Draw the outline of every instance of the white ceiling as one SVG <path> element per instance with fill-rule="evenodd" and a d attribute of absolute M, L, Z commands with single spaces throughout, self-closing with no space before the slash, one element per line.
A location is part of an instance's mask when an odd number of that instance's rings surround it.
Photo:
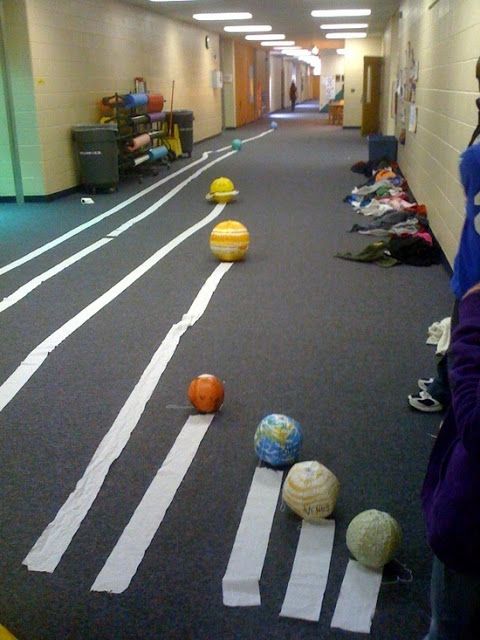
<path fill-rule="evenodd" d="M 304 41 L 311 42 L 312 45 L 321 41 L 328 43 L 319 27 L 320 24 L 329 22 L 358 21 L 369 22 L 368 35 L 375 36 L 381 35 L 388 20 L 399 7 L 400 0 L 194 0 L 190 2 L 175 1 L 171 2 L 152 2 L 148 0 L 122 0 L 129 3 L 142 6 L 159 13 L 191 23 L 207 30 L 220 32 L 226 36 L 244 40 L 244 35 L 226 34 L 223 30 L 224 24 L 271 24 L 273 33 L 284 33 L 289 40 Z M 248 11 L 253 14 L 253 19 L 244 22 L 234 21 L 226 23 L 194 21 L 191 16 L 195 12 Z M 310 14 L 313 9 L 349 9 L 371 8 L 372 14 L 367 18 L 332 19 L 313 18 Z"/>

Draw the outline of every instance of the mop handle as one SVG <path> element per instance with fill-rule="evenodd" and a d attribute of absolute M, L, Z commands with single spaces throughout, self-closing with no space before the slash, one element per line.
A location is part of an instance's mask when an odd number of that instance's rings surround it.
<path fill-rule="evenodd" d="M 173 116 L 173 106 L 174 90 L 174 86 L 175 82 L 173 79 L 172 84 L 171 101 L 171 105 L 169 123 L 169 136 L 173 136 L 173 128 L 172 124 Z"/>

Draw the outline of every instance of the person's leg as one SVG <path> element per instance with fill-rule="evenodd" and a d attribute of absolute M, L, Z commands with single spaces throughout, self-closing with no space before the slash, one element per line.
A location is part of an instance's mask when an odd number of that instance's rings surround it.
<path fill-rule="evenodd" d="M 437 362 L 437 369 L 436 374 L 431 383 L 425 387 L 421 387 L 420 393 L 409 395 L 408 399 L 410 406 L 418 410 L 427 412 L 434 411 L 441 411 L 447 408 L 451 401 L 450 387 L 448 373 L 449 363 L 448 350 L 444 355 L 439 358 Z M 455 299 L 451 315 L 451 326 L 450 331 L 453 332 L 458 323 L 458 307 L 459 301 Z"/>
<path fill-rule="evenodd" d="M 427 391 L 432 397 L 440 402 L 445 407 L 450 403 L 451 397 L 448 373 L 449 364 L 448 351 L 439 360 L 437 364 L 437 373 L 432 383 L 427 387 Z M 455 299 L 451 315 L 451 326 L 450 331 L 453 332 L 458 323 L 458 307 L 459 301 Z"/>
<path fill-rule="evenodd" d="M 424 640 L 475 640 L 478 636 L 478 617 L 480 613 L 480 577 L 478 578 L 457 573 L 447 568 L 438 558 L 434 557 L 433 562 L 431 586 L 431 601 L 432 615 L 429 633 Z"/>
<path fill-rule="evenodd" d="M 437 363 L 437 372 L 431 384 L 427 386 L 427 391 L 431 396 L 445 407 L 450 403 L 450 389 L 448 377 L 448 356 L 447 353 L 440 357 Z"/>

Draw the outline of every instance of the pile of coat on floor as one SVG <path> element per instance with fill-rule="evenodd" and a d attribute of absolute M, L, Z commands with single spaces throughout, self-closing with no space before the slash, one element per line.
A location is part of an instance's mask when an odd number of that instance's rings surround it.
<path fill-rule="evenodd" d="M 354 188 L 344 201 L 350 203 L 355 210 L 364 217 L 364 221 L 353 225 L 350 231 L 365 235 L 381 238 L 368 245 L 357 255 L 350 252 L 337 253 L 335 257 L 362 262 L 371 262 L 383 267 L 390 267 L 400 263 L 418 266 L 427 266 L 440 263 L 442 259 L 441 249 L 430 231 L 425 205 L 417 203 L 412 196 L 407 183 L 401 173 L 397 164 L 381 161 L 376 164 L 360 162 L 353 165 L 352 171 L 371 176 L 365 184 Z"/>

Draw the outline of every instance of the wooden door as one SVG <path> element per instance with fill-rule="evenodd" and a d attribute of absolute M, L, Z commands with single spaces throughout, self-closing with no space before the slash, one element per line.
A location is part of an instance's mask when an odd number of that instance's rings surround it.
<path fill-rule="evenodd" d="M 381 81 L 382 57 L 372 56 L 364 56 L 362 112 L 362 117 L 361 134 L 366 135 L 379 132 L 380 124 L 380 109 Z"/>
<path fill-rule="evenodd" d="M 239 43 L 235 43 L 235 84 L 236 106 L 236 126 L 239 127 L 255 120 L 255 51 L 253 47 Z"/>

